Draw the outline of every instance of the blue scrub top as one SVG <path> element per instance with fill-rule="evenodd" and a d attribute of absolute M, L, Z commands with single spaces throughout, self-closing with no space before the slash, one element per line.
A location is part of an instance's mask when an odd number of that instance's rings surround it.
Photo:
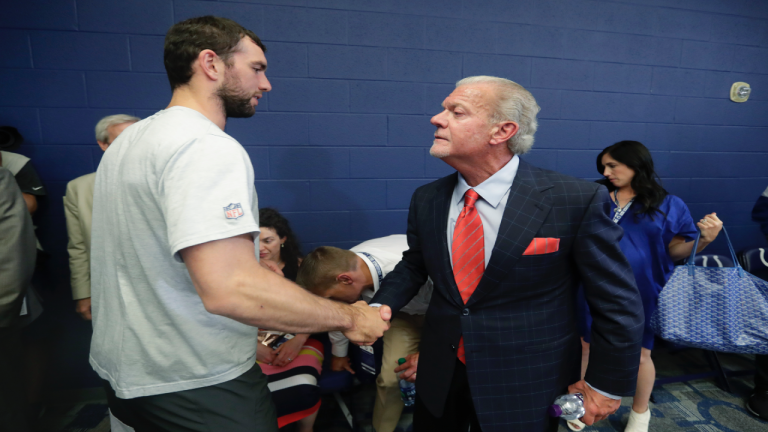
<path fill-rule="evenodd" d="M 634 215 L 634 202 L 618 223 L 625 231 L 620 243 L 620 247 L 632 268 L 643 303 L 645 320 L 645 329 L 643 337 L 643 347 L 653 349 L 654 333 L 650 326 L 650 319 L 657 306 L 659 294 L 674 270 L 674 263 L 669 255 L 668 246 L 673 237 L 682 236 L 688 241 L 695 240 L 698 230 L 685 203 L 678 197 L 667 194 L 659 208 L 664 214 L 655 213 L 652 218 L 648 215 Z M 580 297 L 580 310 L 582 333 L 586 341 L 590 343 L 591 317 L 581 292 Z M 610 217 L 613 217 L 616 204 L 612 202 Z"/>

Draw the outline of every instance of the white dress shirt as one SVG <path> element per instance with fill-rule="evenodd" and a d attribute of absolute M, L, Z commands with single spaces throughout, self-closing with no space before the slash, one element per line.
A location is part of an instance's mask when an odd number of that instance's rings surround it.
<path fill-rule="evenodd" d="M 464 194 L 471 188 L 480 195 L 475 205 L 483 225 L 485 262 L 487 268 L 494 247 L 508 199 L 510 190 L 517 173 L 519 165 L 519 157 L 515 154 L 512 159 L 502 168 L 480 184 L 474 187 L 470 187 L 462 175 L 458 173 L 458 181 L 453 192 L 448 218 L 447 238 L 449 254 L 452 262 L 452 242 L 456 221 L 464 206 Z M 612 399 L 621 399 L 621 397 L 606 393 L 589 385 L 597 392 Z"/>
<path fill-rule="evenodd" d="M 381 281 L 402 259 L 402 255 L 408 248 L 407 235 L 391 235 L 386 237 L 369 240 L 349 249 L 358 255 L 366 264 L 373 280 L 373 288 L 364 290 L 361 294 L 361 298 L 369 303 L 375 293 L 379 290 Z M 433 289 L 433 282 L 429 278 L 413 299 L 400 310 L 410 315 L 424 315 L 429 305 Z M 329 332 L 329 338 L 332 344 L 332 354 L 337 357 L 347 357 L 349 340 L 339 331 Z M 376 303 L 370 306 L 381 306 Z"/>

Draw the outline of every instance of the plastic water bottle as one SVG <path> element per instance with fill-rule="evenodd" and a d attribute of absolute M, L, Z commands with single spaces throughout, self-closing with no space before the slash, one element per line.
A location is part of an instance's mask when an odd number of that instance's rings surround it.
<path fill-rule="evenodd" d="M 403 402 L 406 407 L 412 406 L 415 404 L 416 388 L 415 383 L 408 382 L 404 379 L 399 379 L 399 385 L 401 396 Z M 406 362 L 406 358 L 401 358 L 397 361 L 400 366 Z"/>
<path fill-rule="evenodd" d="M 556 398 L 553 405 L 549 406 L 548 413 L 551 417 L 560 417 L 566 420 L 574 420 L 583 417 L 585 413 L 585 409 L 583 403 L 583 396 L 579 393 L 572 394 L 568 394 L 562 395 Z"/>

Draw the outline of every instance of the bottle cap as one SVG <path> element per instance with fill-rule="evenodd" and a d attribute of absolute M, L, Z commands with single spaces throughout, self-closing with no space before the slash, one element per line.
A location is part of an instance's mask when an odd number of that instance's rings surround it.
<path fill-rule="evenodd" d="M 562 409 L 560 406 L 556 405 L 551 405 L 548 409 L 548 415 L 552 417 L 560 417 L 562 414 Z"/>
<path fill-rule="evenodd" d="M 404 358 L 400 358 L 398 361 L 398 365 L 401 365 L 405 363 L 406 361 L 406 359 Z"/>

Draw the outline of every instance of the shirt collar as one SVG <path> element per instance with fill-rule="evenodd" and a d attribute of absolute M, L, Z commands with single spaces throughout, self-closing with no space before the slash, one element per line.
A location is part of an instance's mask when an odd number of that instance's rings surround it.
<path fill-rule="evenodd" d="M 373 285 L 373 293 L 378 292 L 380 285 L 379 276 L 378 278 L 378 273 L 375 266 L 366 255 L 361 253 L 357 252 L 355 253 L 365 262 L 368 267 L 372 277 Z"/>
<path fill-rule="evenodd" d="M 515 154 L 512 159 L 503 167 L 479 185 L 473 188 L 483 199 L 494 208 L 497 208 L 501 200 L 510 188 L 515 177 L 519 166 L 519 157 Z M 459 172 L 458 177 L 458 181 L 453 193 L 452 202 L 453 206 L 463 205 L 463 198 L 465 193 L 471 188 L 463 177 Z"/>

